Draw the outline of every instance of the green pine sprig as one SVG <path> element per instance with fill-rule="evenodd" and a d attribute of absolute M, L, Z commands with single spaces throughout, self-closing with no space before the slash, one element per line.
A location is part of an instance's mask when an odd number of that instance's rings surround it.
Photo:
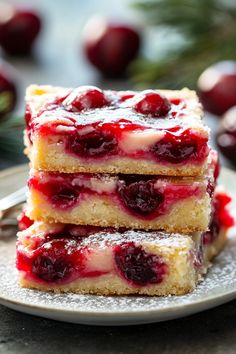
<path fill-rule="evenodd" d="M 20 117 L 11 115 L 7 115 L 7 116 L 2 117 L 0 121 L 0 156 L 3 157 L 12 157 L 22 155 L 23 147 L 23 135 L 24 121 L 23 117 Z"/>
<path fill-rule="evenodd" d="M 142 0 L 135 3 L 134 7 L 141 12 L 147 20 L 148 24 L 159 26 L 163 26 L 170 29 L 174 30 L 182 35 L 185 41 L 185 46 L 181 45 L 173 50 L 170 48 L 166 56 L 160 59 L 155 59 L 151 60 L 144 57 L 136 60 L 131 67 L 131 75 L 135 83 L 142 87 L 158 84 L 159 87 L 174 88 L 180 88 L 184 86 L 195 87 L 197 79 L 203 70 L 210 65 L 221 60 L 236 60 L 236 48 L 235 44 L 236 32 L 236 6 L 230 6 L 223 1 L 213 0 Z"/>

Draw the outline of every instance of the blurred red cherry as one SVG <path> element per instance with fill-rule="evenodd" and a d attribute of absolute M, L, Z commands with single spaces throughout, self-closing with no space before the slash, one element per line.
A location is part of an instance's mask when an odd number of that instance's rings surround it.
<path fill-rule="evenodd" d="M 234 106 L 224 114 L 224 115 L 221 122 L 217 136 L 217 143 L 221 151 L 229 160 L 235 164 L 236 164 L 236 106 Z"/>
<path fill-rule="evenodd" d="M 13 110 L 15 106 L 16 102 L 16 87 L 13 70 L 8 64 L 2 61 L 0 61 L 0 118 L 2 117 Z"/>
<path fill-rule="evenodd" d="M 11 55 L 26 55 L 30 53 L 34 42 L 40 30 L 41 26 L 41 22 L 39 16 L 35 12 L 31 11 L 18 9 L 8 4 L 4 3 L 0 3 L 0 44 L 7 53 Z"/>
<path fill-rule="evenodd" d="M 92 18 L 85 27 L 84 32 L 84 51 L 89 61 L 106 76 L 111 77 L 116 77 L 124 75 L 129 63 L 137 56 L 140 46 L 140 36 L 137 30 L 122 24 L 115 24 L 106 22 L 104 19 L 96 18 Z"/>
<path fill-rule="evenodd" d="M 236 104 L 236 61 L 221 61 L 211 66 L 203 72 L 199 78 L 198 82 L 198 86 L 200 98 L 203 105 L 206 110 L 212 113 L 217 115 L 221 115 L 227 111 L 230 108 Z"/>

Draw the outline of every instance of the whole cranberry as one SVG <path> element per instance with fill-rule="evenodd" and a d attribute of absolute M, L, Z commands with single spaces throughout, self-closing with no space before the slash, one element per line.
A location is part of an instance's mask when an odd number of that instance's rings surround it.
<path fill-rule="evenodd" d="M 221 61 L 211 66 L 203 72 L 199 78 L 198 83 L 198 88 L 201 101 L 205 109 L 210 112 L 217 115 L 221 115 L 227 111 L 230 108 L 236 104 L 236 61 Z"/>
<path fill-rule="evenodd" d="M 78 112 L 84 110 L 92 109 L 96 108 L 100 108 L 104 106 L 109 104 L 108 100 L 107 100 L 103 91 L 98 88 L 94 86 L 82 86 L 72 91 L 65 99 L 62 103 L 65 108 L 69 111 Z"/>
<path fill-rule="evenodd" d="M 150 115 L 154 117 L 162 117 L 166 116 L 169 111 L 171 107 L 170 103 L 167 99 L 166 97 L 159 93 L 152 90 L 147 90 L 138 94 L 134 97 L 135 103 L 133 108 L 138 112 L 145 115 Z"/>
<path fill-rule="evenodd" d="M 2 117 L 13 110 L 15 106 L 16 102 L 17 95 L 16 92 L 16 87 L 14 78 L 13 69 L 6 63 L 2 61 L 0 61 L 0 118 Z"/>
<path fill-rule="evenodd" d="M 17 9 L 8 4 L 2 3 L 0 5 L 0 44 L 7 53 L 11 55 L 26 55 L 30 53 L 33 44 L 40 30 L 41 26 L 41 21 L 37 13 L 33 12 L 33 11 Z"/>
<path fill-rule="evenodd" d="M 140 46 L 140 36 L 137 30 L 122 24 L 115 24 L 106 22 L 104 19 L 96 18 L 92 18 L 85 27 L 84 32 L 84 48 L 85 54 L 90 62 L 106 76 L 111 77 L 117 77 L 125 74 L 126 69 L 132 60 L 137 56 Z"/>
<path fill-rule="evenodd" d="M 217 136 L 216 140 L 219 148 L 223 154 L 224 155 L 235 164 L 236 164 L 236 106 L 234 107 L 233 107 L 225 113 L 221 122 Z"/>

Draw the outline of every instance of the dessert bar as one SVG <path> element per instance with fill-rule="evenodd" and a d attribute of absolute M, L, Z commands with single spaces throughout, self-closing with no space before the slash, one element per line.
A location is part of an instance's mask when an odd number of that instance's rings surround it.
<path fill-rule="evenodd" d="M 92 86 L 83 86 L 76 89 L 33 85 L 28 88 L 26 95 L 26 127 L 25 136 L 26 152 L 30 158 L 33 168 L 49 171 L 57 171 L 71 173 L 79 172 L 94 173 L 113 173 L 182 176 L 193 176 L 202 174 L 206 166 L 209 151 L 208 144 L 209 130 L 202 122 L 203 112 L 195 92 L 185 89 L 178 91 L 158 90 L 149 90 L 141 92 L 125 91 L 104 91 Z"/>
<path fill-rule="evenodd" d="M 194 289 L 210 264 L 211 259 L 219 253 L 225 245 L 227 228 L 232 226 L 233 221 L 227 210 L 227 205 L 231 199 L 223 193 L 218 193 L 215 198 L 212 218 L 208 232 L 196 233 L 190 235 L 172 234 L 156 231 L 131 230 L 60 224 L 49 224 L 41 222 L 36 222 L 27 229 L 18 233 L 17 250 L 17 267 L 20 272 L 20 282 L 21 286 L 47 291 L 89 293 L 107 295 L 116 294 L 177 295 L 184 294 Z"/>
<path fill-rule="evenodd" d="M 29 189 L 27 215 L 34 220 L 43 220 L 49 222 L 56 222 L 87 225 L 121 227 L 144 229 L 164 230 L 170 232 L 181 232 L 186 233 L 196 231 L 203 231 L 207 229 L 210 220 L 211 210 L 211 198 L 215 184 L 212 167 L 208 170 L 209 176 L 198 177 L 164 177 L 141 175 L 129 175 L 87 174 L 79 173 L 71 174 L 31 170 L 30 177 L 28 183 Z"/>
<path fill-rule="evenodd" d="M 180 294 L 187 292 L 193 289 L 204 266 L 201 261 L 200 250 L 201 239 L 198 233 L 194 240 L 188 236 L 174 234 L 170 235 L 159 232 L 126 231 L 122 232 L 107 230 L 96 231 L 96 228 L 69 225 L 44 224 L 39 222 L 22 232 L 18 233 L 17 254 L 17 267 L 20 272 L 20 285 L 24 287 L 36 288 L 44 291 L 91 293 L 107 295 L 114 294 L 138 294 L 157 295 Z M 82 234 L 88 235 L 91 228 L 91 235 L 84 237 L 79 236 L 82 227 Z"/>
<path fill-rule="evenodd" d="M 93 86 L 82 86 L 74 89 L 70 88 L 31 85 L 26 91 L 26 108 L 25 151 L 31 162 L 27 205 L 19 219 L 19 231 L 17 235 L 16 266 L 19 272 L 19 283 L 23 287 L 60 293 L 72 292 L 84 294 L 113 295 L 140 294 L 154 296 L 181 295 L 192 291 L 203 278 L 213 259 L 223 249 L 227 239 L 227 230 L 234 224 L 228 210 L 229 198 L 222 189 L 216 186 L 219 169 L 218 154 L 208 147 L 209 130 L 202 121 L 203 111 L 195 92 L 185 89 L 177 91 L 165 90 L 147 90 L 142 92 L 102 90 Z"/>

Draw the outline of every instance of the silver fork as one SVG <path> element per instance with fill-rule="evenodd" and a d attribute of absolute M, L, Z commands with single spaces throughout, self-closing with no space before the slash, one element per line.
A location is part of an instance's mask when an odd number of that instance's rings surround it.
<path fill-rule="evenodd" d="M 17 223 L 16 219 L 11 217 L 7 218 L 4 217 L 16 207 L 26 201 L 26 199 L 27 187 L 22 187 L 22 188 L 1 199 L 0 200 L 0 226 L 9 226 L 14 225 Z"/>

